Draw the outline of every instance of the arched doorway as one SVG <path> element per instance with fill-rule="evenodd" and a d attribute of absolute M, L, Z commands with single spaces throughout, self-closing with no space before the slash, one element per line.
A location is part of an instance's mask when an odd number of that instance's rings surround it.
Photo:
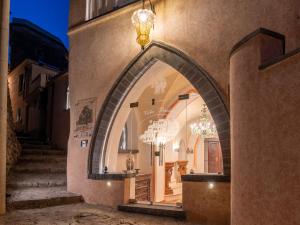
<path fill-rule="evenodd" d="M 90 179 L 96 179 L 98 174 L 101 174 L 105 165 L 106 151 L 109 136 L 116 116 L 123 102 L 136 83 L 151 66 L 158 61 L 162 61 L 172 67 L 183 75 L 194 87 L 203 99 L 207 106 L 216 125 L 222 151 L 223 169 L 224 175 L 230 175 L 230 132 L 229 113 L 220 91 L 216 84 L 210 75 L 189 57 L 182 52 L 170 46 L 157 42 L 152 42 L 149 46 L 136 57 L 125 69 L 107 96 L 99 114 L 95 128 L 89 155 L 88 170 Z"/>

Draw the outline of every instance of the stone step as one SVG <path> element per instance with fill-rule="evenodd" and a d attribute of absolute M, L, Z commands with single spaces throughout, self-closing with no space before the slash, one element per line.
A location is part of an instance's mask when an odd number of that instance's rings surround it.
<path fill-rule="evenodd" d="M 22 155 L 66 155 L 66 152 L 62 150 L 48 149 L 50 150 L 38 149 L 23 149 L 22 151 Z"/>
<path fill-rule="evenodd" d="M 34 144 L 26 143 L 22 143 L 22 148 L 25 149 L 44 149 L 46 150 L 51 149 L 51 146 L 46 144 Z"/>
<path fill-rule="evenodd" d="M 45 207 L 61 205 L 78 203 L 84 201 L 80 195 L 67 192 L 66 187 L 52 187 L 50 188 L 37 188 L 15 189 L 8 189 L 8 194 L 11 196 L 7 198 L 7 205 L 8 209 L 19 209 L 17 210 L 24 209 L 43 208 Z"/>
<path fill-rule="evenodd" d="M 138 213 L 146 214 L 151 215 L 167 217 L 171 217 L 179 219 L 185 219 L 186 217 L 185 211 L 181 208 L 176 207 L 172 206 L 153 205 L 145 204 L 123 204 L 125 205 L 120 205 L 118 206 L 118 210 L 127 212 Z"/>
<path fill-rule="evenodd" d="M 65 174 L 40 174 L 14 173 L 10 173 L 8 177 L 7 187 L 10 188 L 16 188 L 37 187 L 51 187 L 66 186 L 67 182 L 67 179 Z"/>
<path fill-rule="evenodd" d="M 67 159 L 65 155 L 37 155 L 31 154 L 33 155 L 28 154 L 24 154 L 19 158 L 18 162 L 22 163 L 41 162 L 65 162 Z"/>
<path fill-rule="evenodd" d="M 36 139 L 29 138 L 23 137 L 24 138 L 18 137 L 18 141 L 22 144 L 28 144 L 39 145 L 43 145 L 47 144 L 45 141 Z"/>
<path fill-rule="evenodd" d="M 17 163 L 17 165 L 12 168 L 12 171 L 15 173 L 33 173 L 37 174 L 46 173 L 66 173 L 66 162 L 55 163 L 47 162 L 42 163 L 36 162 L 28 163 L 24 162 L 26 163 Z"/>

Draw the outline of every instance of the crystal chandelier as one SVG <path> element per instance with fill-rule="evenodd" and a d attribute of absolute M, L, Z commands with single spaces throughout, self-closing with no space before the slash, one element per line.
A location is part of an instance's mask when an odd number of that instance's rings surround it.
<path fill-rule="evenodd" d="M 151 30 L 154 26 L 155 16 L 154 7 L 151 2 L 150 0 L 149 0 L 151 8 L 152 9 L 145 9 L 145 0 L 143 0 L 143 4 L 142 9 L 139 9 L 133 13 L 131 20 L 136 30 L 137 36 L 137 40 L 136 38 L 137 43 L 141 45 L 142 49 L 150 42 L 150 36 Z"/>
<path fill-rule="evenodd" d="M 156 121 L 151 121 L 150 124 L 147 129 L 140 137 L 140 138 L 143 142 L 147 144 L 151 144 L 152 143 L 156 145 L 165 144 L 173 139 L 177 134 L 179 130 L 179 126 L 177 122 L 174 120 L 162 119 L 160 119 Z"/>
<path fill-rule="evenodd" d="M 191 124 L 190 126 L 192 134 L 199 135 L 205 137 L 213 137 L 217 135 L 216 127 L 213 121 L 209 118 L 208 111 L 206 104 L 203 104 L 203 108 L 202 108 L 200 117 L 199 122 Z"/>

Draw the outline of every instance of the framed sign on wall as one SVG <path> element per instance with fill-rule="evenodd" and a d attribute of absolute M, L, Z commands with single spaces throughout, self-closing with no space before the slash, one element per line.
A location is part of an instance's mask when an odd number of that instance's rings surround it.
<path fill-rule="evenodd" d="M 96 98 L 91 98 L 87 99 L 79 100 L 75 106 L 75 115 L 76 121 L 75 128 L 73 134 L 74 137 L 79 139 L 88 138 L 92 136 L 93 131 L 96 118 Z"/>

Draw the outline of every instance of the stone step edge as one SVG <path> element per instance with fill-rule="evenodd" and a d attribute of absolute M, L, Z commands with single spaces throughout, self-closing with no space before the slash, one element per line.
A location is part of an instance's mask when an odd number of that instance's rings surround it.
<path fill-rule="evenodd" d="M 37 149 L 46 150 L 50 150 L 53 148 L 50 146 L 36 145 L 24 145 L 23 143 L 22 148 L 23 149 Z"/>
<path fill-rule="evenodd" d="M 31 182 L 25 183 L 27 182 L 20 182 L 16 181 L 14 182 L 8 182 L 7 184 L 7 188 L 15 189 L 20 188 L 39 188 L 55 187 L 59 187 L 66 186 L 67 182 L 67 181 L 56 182 L 50 183 L 52 182 Z"/>
<path fill-rule="evenodd" d="M 40 157 L 36 156 L 31 157 L 31 156 L 24 157 L 24 155 L 22 156 L 18 159 L 18 162 L 22 163 L 31 162 L 67 162 L 67 157 L 61 156 L 63 157 L 54 156 L 56 157 L 50 157 L 49 155 L 47 156 L 40 155 Z"/>
<path fill-rule="evenodd" d="M 22 210 L 27 209 L 44 208 L 49 207 L 62 205 L 73 204 L 83 202 L 83 200 L 82 196 L 78 195 L 73 195 L 75 196 L 70 196 L 54 197 L 47 199 L 26 200 L 16 201 L 9 201 L 7 202 L 7 206 L 8 210 Z"/>
<path fill-rule="evenodd" d="M 14 168 L 11 170 L 15 173 L 19 173 L 34 174 L 65 174 L 66 172 L 66 168 L 56 169 L 43 169 L 45 168 L 37 169 L 28 169 L 18 168 Z"/>
<path fill-rule="evenodd" d="M 162 209 L 162 207 L 156 206 L 148 206 L 143 207 L 139 204 L 135 208 L 134 204 L 125 204 L 121 205 L 118 205 L 118 210 L 121 211 L 134 213 L 145 214 L 156 216 L 170 217 L 183 220 L 186 219 L 186 215 L 185 211 L 176 209 L 175 211 L 175 207 L 163 207 L 166 208 L 170 208 L 168 209 Z M 171 209 L 174 208 L 174 210 Z"/>

